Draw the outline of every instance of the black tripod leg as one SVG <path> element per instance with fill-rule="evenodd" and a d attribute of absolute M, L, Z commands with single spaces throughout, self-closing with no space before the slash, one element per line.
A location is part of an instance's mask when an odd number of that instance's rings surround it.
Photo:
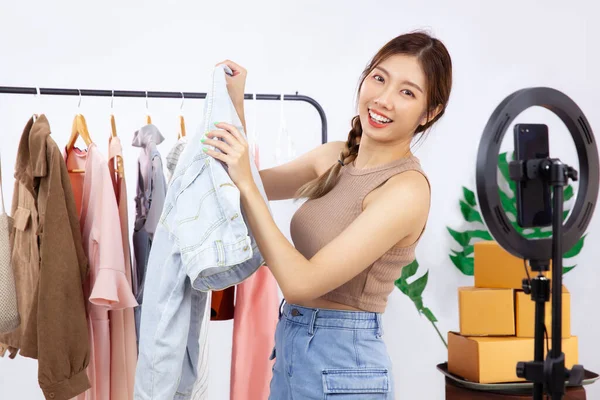
<path fill-rule="evenodd" d="M 539 361 L 543 363 L 544 359 L 544 344 L 545 312 L 545 301 L 541 301 L 537 298 L 536 302 L 535 313 L 535 339 L 534 360 Z M 533 400 L 543 400 L 544 386 L 542 382 L 534 383 Z"/>
<path fill-rule="evenodd" d="M 543 275 L 541 271 L 547 270 L 547 264 L 538 269 L 538 275 L 531 280 L 531 298 L 535 303 L 535 315 L 534 364 L 538 366 L 531 370 L 530 378 L 534 383 L 533 400 L 543 400 L 545 385 L 543 364 L 544 366 L 544 349 L 545 339 L 544 335 L 545 329 L 545 303 L 549 300 L 550 290 L 550 281 Z"/>

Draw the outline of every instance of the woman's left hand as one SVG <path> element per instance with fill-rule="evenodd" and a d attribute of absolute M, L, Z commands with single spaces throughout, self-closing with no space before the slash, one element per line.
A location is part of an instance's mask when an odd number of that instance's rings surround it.
<path fill-rule="evenodd" d="M 205 146 L 202 148 L 208 155 L 227 164 L 230 177 L 239 190 L 243 191 L 251 188 L 254 182 L 250 166 L 249 149 L 248 143 L 245 137 L 237 128 L 230 124 L 226 123 L 216 123 L 215 126 L 221 129 L 208 132 L 206 135 L 207 139 L 203 139 L 204 145 L 209 145 L 218 148 L 221 152 L 210 149 Z M 219 138 L 225 141 L 218 140 Z"/>

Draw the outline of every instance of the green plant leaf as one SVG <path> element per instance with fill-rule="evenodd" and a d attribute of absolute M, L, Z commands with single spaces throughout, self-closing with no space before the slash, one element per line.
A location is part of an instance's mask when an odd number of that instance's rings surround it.
<path fill-rule="evenodd" d="M 583 236 L 582 236 L 575 245 L 564 254 L 563 258 L 570 258 L 575 256 L 579 254 L 583 247 L 585 238 L 587 234 Z"/>
<path fill-rule="evenodd" d="M 498 168 L 500 171 L 502 175 L 507 181 L 510 180 L 508 164 L 507 158 L 506 157 L 507 153 L 505 151 L 504 153 L 500 153 L 498 156 Z"/>
<path fill-rule="evenodd" d="M 438 322 L 437 318 L 434 315 L 429 308 L 425 307 L 421 310 L 421 311 L 424 316 L 431 322 Z"/>
<path fill-rule="evenodd" d="M 423 305 L 423 301 L 421 297 L 420 296 L 416 297 L 413 297 L 409 296 L 415 305 L 415 308 L 416 306 L 418 312 L 420 313 L 420 310 L 422 310 L 424 306 Z"/>
<path fill-rule="evenodd" d="M 463 187 L 463 195 L 465 200 L 467 204 L 473 207 L 477 206 L 476 205 L 476 200 L 474 192 L 465 187 Z"/>
<path fill-rule="evenodd" d="M 416 259 L 411 263 L 402 269 L 401 277 L 395 281 L 395 286 L 399 288 L 401 292 L 408 296 L 415 305 L 419 314 L 423 308 L 423 301 L 421 296 L 426 286 L 428 278 L 428 271 L 421 277 L 409 284 L 407 283 L 407 279 L 414 275 L 418 268 L 418 263 Z"/>
<path fill-rule="evenodd" d="M 519 234 L 524 235 L 526 235 L 523 233 L 524 231 L 526 229 L 520 226 L 519 225 L 517 221 L 511 221 L 511 224 L 513 227 Z"/>
<path fill-rule="evenodd" d="M 454 254 L 456 256 L 463 257 L 467 257 L 474 253 L 474 246 L 472 245 L 467 245 L 469 246 L 465 246 L 462 251 L 459 251 L 451 250 Z"/>
<path fill-rule="evenodd" d="M 477 211 L 472 207 L 465 202 L 461 200 L 460 203 L 461 212 L 466 221 L 471 222 L 483 222 L 482 218 L 478 211 Z"/>
<path fill-rule="evenodd" d="M 447 230 L 457 243 L 464 247 L 469 245 L 472 239 L 477 238 L 488 240 L 493 240 L 489 232 L 484 230 L 473 230 L 462 232 L 455 231 L 447 226 Z"/>
<path fill-rule="evenodd" d="M 401 277 L 405 279 L 405 280 L 415 274 L 418 269 L 419 265 L 416 259 L 415 260 L 406 266 L 402 269 Z"/>
<path fill-rule="evenodd" d="M 552 231 L 543 231 L 539 228 L 535 228 L 533 232 L 527 234 L 523 234 L 524 237 L 528 239 L 537 239 L 548 238 L 552 236 Z"/>
<path fill-rule="evenodd" d="M 572 269 L 576 267 L 576 265 L 571 266 L 563 267 L 563 275 L 567 273 L 572 270 Z"/>
<path fill-rule="evenodd" d="M 414 298 L 421 297 L 422 294 L 427 284 L 428 278 L 428 270 L 425 274 L 408 285 L 409 293 L 409 297 Z"/>
<path fill-rule="evenodd" d="M 410 284 L 407 284 L 406 280 L 411 276 L 415 274 L 419 266 L 416 258 L 412 263 L 406 266 L 402 270 L 401 277 L 395 281 L 395 285 L 405 294 L 409 297 L 414 304 L 419 314 L 425 316 L 429 320 L 436 331 L 442 342 L 447 349 L 447 344 L 443 336 L 436 325 L 437 320 L 429 308 L 423 306 L 422 294 L 428 281 L 428 271 L 422 276 Z"/>
<path fill-rule="evenodd" d="M 569 184 L 564 190 L 563 194 L 564 198 L 564 201 L 567 201 L 571 199 L 574 195 L 574 190 L 572 186 L 572 185 Z"/>
<path fill-rule="evenodd" d="M 568 215 L 570 211 L 571 210 L 564 210 L 563 213 L 563 221 L 565 221 L 566 220 Z"/>
<path fill-rule="evenodd" d="M 516 183 L 510 178 L 508 161 L 507 160 L 507 152 L 499 154 L 498 159 L 498 168 L 500 171 L 502 175 L 507 182 L 513 194 L 516 193 Z"/>
<path fill-rule="evenodd" d="M 456 267 L 465 275 L 470 276 L 474 276 L 474 259 L 471 257 L 466 257 L 454 256 L 450 255 L 450 258 Z"/>
<path fill-rule="evenodd" d="M 416 259 L 414 261 L 402 268 L 401 277 L 396 280 L 395 284 L 401 292 L 408 296 L 409 292 L 409 286 L 407 282 L 408 278 L 414 275 L 418 269 L 418 263 Z"/>

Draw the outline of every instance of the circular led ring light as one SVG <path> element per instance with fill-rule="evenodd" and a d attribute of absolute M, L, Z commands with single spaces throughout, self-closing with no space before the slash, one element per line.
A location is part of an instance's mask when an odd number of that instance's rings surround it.
<path fill-rule="evenodd" d="M 541 106 L 556 114 L 565 124 L 574 140 L 579 160 L 579 187 L 574 208 L 563 227 L 563 250 L 567 251 L 574 246 L 585 231 L 591 219 L 597 201 L 599 176 L 598 152 L 592 130 L 580 108 L 568 96 L 552 88 L 539 87 L 519 90 L 506 97 L 493 112 L 484 130 L 478 152 L 476 168 L 476 183 L 478 200 L 482 216 L 494 240 L 502 247 L 516 257 L 527 259 L 548 260 L 552 259 L 552 238 L 528 240 L 514 229 L 501 204 L 497 177 L 498 171 L 497 162 L 502 141 L 507 129 L 516 116 L 528 108 L 534 106 Z M 559 158 L 555 155 L 550 154 L 550 158 Z"/>

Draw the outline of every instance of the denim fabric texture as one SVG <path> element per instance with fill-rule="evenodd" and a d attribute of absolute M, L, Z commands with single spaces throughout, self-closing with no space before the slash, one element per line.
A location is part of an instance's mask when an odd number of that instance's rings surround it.
<path fill-rule="evenodd" d="M 307 308 L 292 304 L 284 303 L 275 335 L 275 347 L 271 355 L 271 359 L 275 358 L 269 400 L 321 400 L 325 399 L 346 400 L 394 400 L 394 394 L 392 366 L 382 335 L 381 314 L 370 312 L 347 311 Z"/>
<path fill-rule="evenodd" d="M 232 74 L 228 67 L 220 65 L 213 70 L 212 86 L 208 92 L 204 107 L 204 120 L 199 131 L 189 141 L 181 155 L 168 186 L 165 204 L 152 243 L 145 280 L 144 299 L 141 318 L 138 365 L 136 371 L 135 400 L 150 400 L 189 399 L 197 376 L 200 331 L 210 290 L 221 290 L 241 282 L 253 274 L 265 262 L 245 222 L 240 203 L 240 192 L 228 175 L 225 165 L 202 151 L 201 138 L 208 132 L 216 129 L 214 122 L 227 122 L 234 125 L 243 133 L 243 128 L 227 91 L 225 73 Z M 252 173 L 264 199 L 267 199 L 254 162 L 251 155 Z"/>

